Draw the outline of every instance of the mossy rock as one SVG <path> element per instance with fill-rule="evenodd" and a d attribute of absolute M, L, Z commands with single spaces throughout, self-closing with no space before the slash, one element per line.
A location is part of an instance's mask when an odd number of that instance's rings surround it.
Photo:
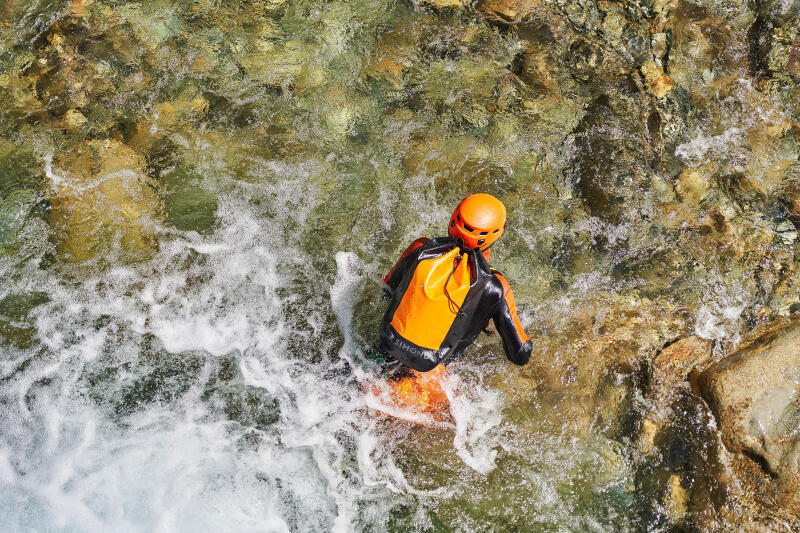
<path fill-rule="evenodd" d="M 212 193 L 198 187 L 190 187 L 177 190 L 167 195 L 165 199 L 165 206 L 167 217 L 167 222 L 179 229 L 185 231 L 196 231 L 202 234 L 208 234 L 212 232 L 216 222 L 216 212 L 218 208 L 218 201 Z"/>
<path fill-rule="evenodd" d="M 7 197 L 15 190 L 24 189 L 33 189 L 38 185 L 41 172 L 41 165 L 33 152 L 16 146 L 7 140 L 0 138 L 0 199 Z"/>
<path fill-rule="evenodd" d="M 25 223 L 38 198 L 34 191 L 27 189 L 15 191 L 4 200 L 0 201 L 0 246 L 7 246 L 13 242 Z"/>

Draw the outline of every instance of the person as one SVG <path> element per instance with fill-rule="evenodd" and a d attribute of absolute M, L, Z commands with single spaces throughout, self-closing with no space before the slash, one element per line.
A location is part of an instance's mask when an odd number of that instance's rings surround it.
<path fill-rule="evenodd" d="M 415 239 L 383 279 L 390 301 L 380 328 L 380 350 L 393 361 L 396 367 L 402 367 L 401 378 L 394 382 L 396 395 L 402 400 L 423 407 L 432 405 L 439 406 L 445 401 L 438 383 L 446 363 L 461 355 L 488 326 L 489 320 L 493 321 L 508 359 L 518 365 L 525 365 L 531 357 L 532 344 L 520 321 L 513 293 L 508 282 L 501 273 L 489 265 L 490 248 L 503 234 L 506 223 L 506 208 L 500 200 L 490 194 L 472 194 L 459 203 L 449 220 L 448 237 Z"/>

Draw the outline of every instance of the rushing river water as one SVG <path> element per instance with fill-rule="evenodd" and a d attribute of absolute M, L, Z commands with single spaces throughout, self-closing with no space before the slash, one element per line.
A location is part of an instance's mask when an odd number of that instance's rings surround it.
<path fill-rule="evenodd" d="M 750 78 L 744 33 L 726 3 L 715 12 L 680 10 L 673 36 L 679 42 L 681 17 L 716 17 L 735 28 L 699 78 L 656 103 L 630 73 L 651 39 L 644 29 L 655 8 L 628 2 L 621 16 L 629 50 L 609 40 L 611 15 L 584 1 L 585 18 L 554 1 L 513 31 L 453 2 L 270 0 L 41 1 L 5 0 L 0 5 L 0 399 L 0 530 L 25 531 L 663 531 L 721 520 L 737 512 L 718 459 L 715 423 L 687 386 L 672 392 L 666 407 L 653 399 L 648 360 L 664 345 L 690 333 L 714 340 L 718 356 L 766 312 L 783 313 L 796 301 L 795 292 L 779 291 L 798 234 L 771 197 L 770 181 L 798 158 L 790 107 L 780 95 L 762 93 Z M 493 263 L 511 279 L 524 323 L 535 343 L 533 361 L 522 370 L 506 361 L 496 337 L 482 337 L 444 378 L 450 409 L 438 420 L 396 405 L 364 354 L 374 340 L 384 307 L 378 282 L 405 245 L 418 236 L 443 235 L 450 210 L 464 195 L 481 191 L 498 195 L 509 207 L 509 231 L 493 249 Z M 699 194 L 676 181 L 683 168 L 732 177 L 733 169 L 763 186 L 750 196 L 742 178 L 699 180 Z M 647 443 L 645 419 L 665 420 L 660 438 Z"/>

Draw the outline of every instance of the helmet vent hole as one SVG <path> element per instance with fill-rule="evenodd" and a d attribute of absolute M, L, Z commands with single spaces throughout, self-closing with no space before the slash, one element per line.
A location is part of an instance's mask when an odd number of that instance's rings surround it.
<path fill-rule="evenodd" d="M 455 227 L 455 221 L 451 221 L 450 225 L 451 227 Z"/>
<path fill-rule="evenodd" d="M 469 232 L 473 232 L 474 230 L 475 229 L 466 224 L 464 224 L 464 228 Z"/>
<path fill-rule="evenodd" d="M 460 214 L 461 213 L 457 214 L 457 220 L 461 221 L 461 217 Z"/>
<path fill-rule="evenodd" d="M 479 239 L 477 242 L 477 243 L 479 246 L 484 244 L 485 243 L 485 239 Z"/>
<path fill-rule="evenodd" d="M 496 229 L 492 232 L 494 233 L 498 233 L 499 231 L 499 229 Z"/>
<path fill-rule="evenodd" d="M 488 231 L 484 231 L 480 232 L 480 235 L 483 236 L 488 235 Z"/>

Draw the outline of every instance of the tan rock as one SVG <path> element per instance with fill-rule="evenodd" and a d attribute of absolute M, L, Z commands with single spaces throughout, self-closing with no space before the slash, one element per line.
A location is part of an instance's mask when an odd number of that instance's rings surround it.
<path fill-rule="evenodd" d="M 608 12 L 603 19 L 602 26 L 603 32 L 607 35 L 618 38 L 622 35 L 628 23 L 624 15 L 620 12 L 616 11 Z"/>
<path fill-rule="evenodd" d="M 406 67 L 406 62 L 413 52 L 402 47 L 384 46 L 378 46 L 373 54 L 370 72 L 376 76 L 380 76 L 384 77 L 394 85 L 398 85 L 402 80 L 402 74 Z"/>
<path fill-rule="evenodd" d="M 708 191 L 711 185 L 711 176 L 714 169 L 714 164 L 698 167 L 685 169 L 678 177 L 678 182 L 675 187 L 675 191 L 680 197 L 682 201 L 690 205 L 694 206 L 698 204 L 702 198 Z"/>
<path fill-rule="evenodd" d="M 648 91 L 658 98 L 662 98 L 674 88 L 674 84 L 672 80 L 655 61 L 648 61 L 640 68 L 645 78 L 645 84 Z"/>
<path fill-rule="evenodd" d="M 685 380 L 694 368 L 711 360 L 712 341 L 696 336 L 690 336 L 677 341 L 663 349 L 655 359 L 653 365 L 657 373 L 663 374 L 670 373 L 681 379 Z"/>
<path fill-rule="evenodd" d="M 796 497 L 796 482 L 800 477 L 800 437 L 797 431 L 800 413 L 800 323 L 771 328 L 726 358 L 707 369 L 699 378 L 699 389 L 716 418 L 726 448 L 733 452 L 757 458 L 770 475 L 765 475 L 765 480 L 774 480 L 780 498 L 792 505 L 800 504 Z M 796 513 L 800 508 L 794 507 Z"/>
<path fill-rule="evenodd" d="M 667 487 L 667 492 L 665 502 L 666 513 L 673 522 L 679 522 L 685 517 L 688 511 L 689 497 L 689 493 L 681 484 L 681 477 L 677 474 L 671 474 L 668 480 Z"/>
<path fill-rule="evenodd" d="M 460 0 L 423 0 L 424 2 L 429 4 L 435 7 L 442 8 L 459 8 L 464 7 L 464 3 Z"/>
<path fill-rule="evenodd" d="M 666 33 L 662 32 L 658 32 L 651 35 L 651 47 L 652 53 L 655 58 L 660 60 L 666 55 L 667 51 L 667 38 Z"/>
<path fill-rule="evenodd" d="M 87 120 L 85 116 L 79 111 L 75 109 L 70 109 L 64 116 L 62 120 L 63 127 L 68 130 L 76 129 L 86 124 Z"/>
<path fill-rule="evenodd" d="M 83 17 L 89 17 L 88 6 L 92 4 L 93 0 L 72 0 L 70 4 L 70 11 L 74 16 Z"/>
<path fill-rule="evenodd" d="M 478 5 L 478 10 L 485 15 L 488 19 L 498 22 L 509 24 L 517 23 L 530 16 L 541 3 L 541 0 L 485 0 Z"/>
<path fill-rule="evenodd" d="M 54 32 L 49 35 L 47 39 L 53 46 L 58 47 L 64 44 L 64 38 L 62 34 L 60 33 Z"/>
<path fill-rule="evenodd" d="M 159 207 L 155 193 L 144 172 L 144 159 L 122 143 L 112 140 L 97 140 L 85 143 L 71 152 L 55 156 L 53 163 L 53 172 L 47 175 L 52 189 L 50 221 L 59 252 L 66 261 L 81 262 L 90 259 L 102 251 L 110 251 L 121 245 L 122 250 L 135 258 L 147 253 L 155 244 L 147 220 L 158 215 Z"/>
<path fill-rule="evenodd" d="M 646 455 L 652 452 L 655 446 L 655 438 L 660 428 L 658 424 L 651 419 L 647 418 L 643 422 L 641 431 L 637 443 L 637 447 L 640 453 Z"/>
<path fill-rule="evenodd" d="M 800 77 L 800 42 L 796 42 L 792 48 L 787 60 L 786 71 L 787 73 L 796 77 Z"/>
<path fill-rule="evenodd" d="M 664 13 L 673 10 L 677 4 L 677 0 L 654 0 L 653 8 L 656 13 Z"/>

